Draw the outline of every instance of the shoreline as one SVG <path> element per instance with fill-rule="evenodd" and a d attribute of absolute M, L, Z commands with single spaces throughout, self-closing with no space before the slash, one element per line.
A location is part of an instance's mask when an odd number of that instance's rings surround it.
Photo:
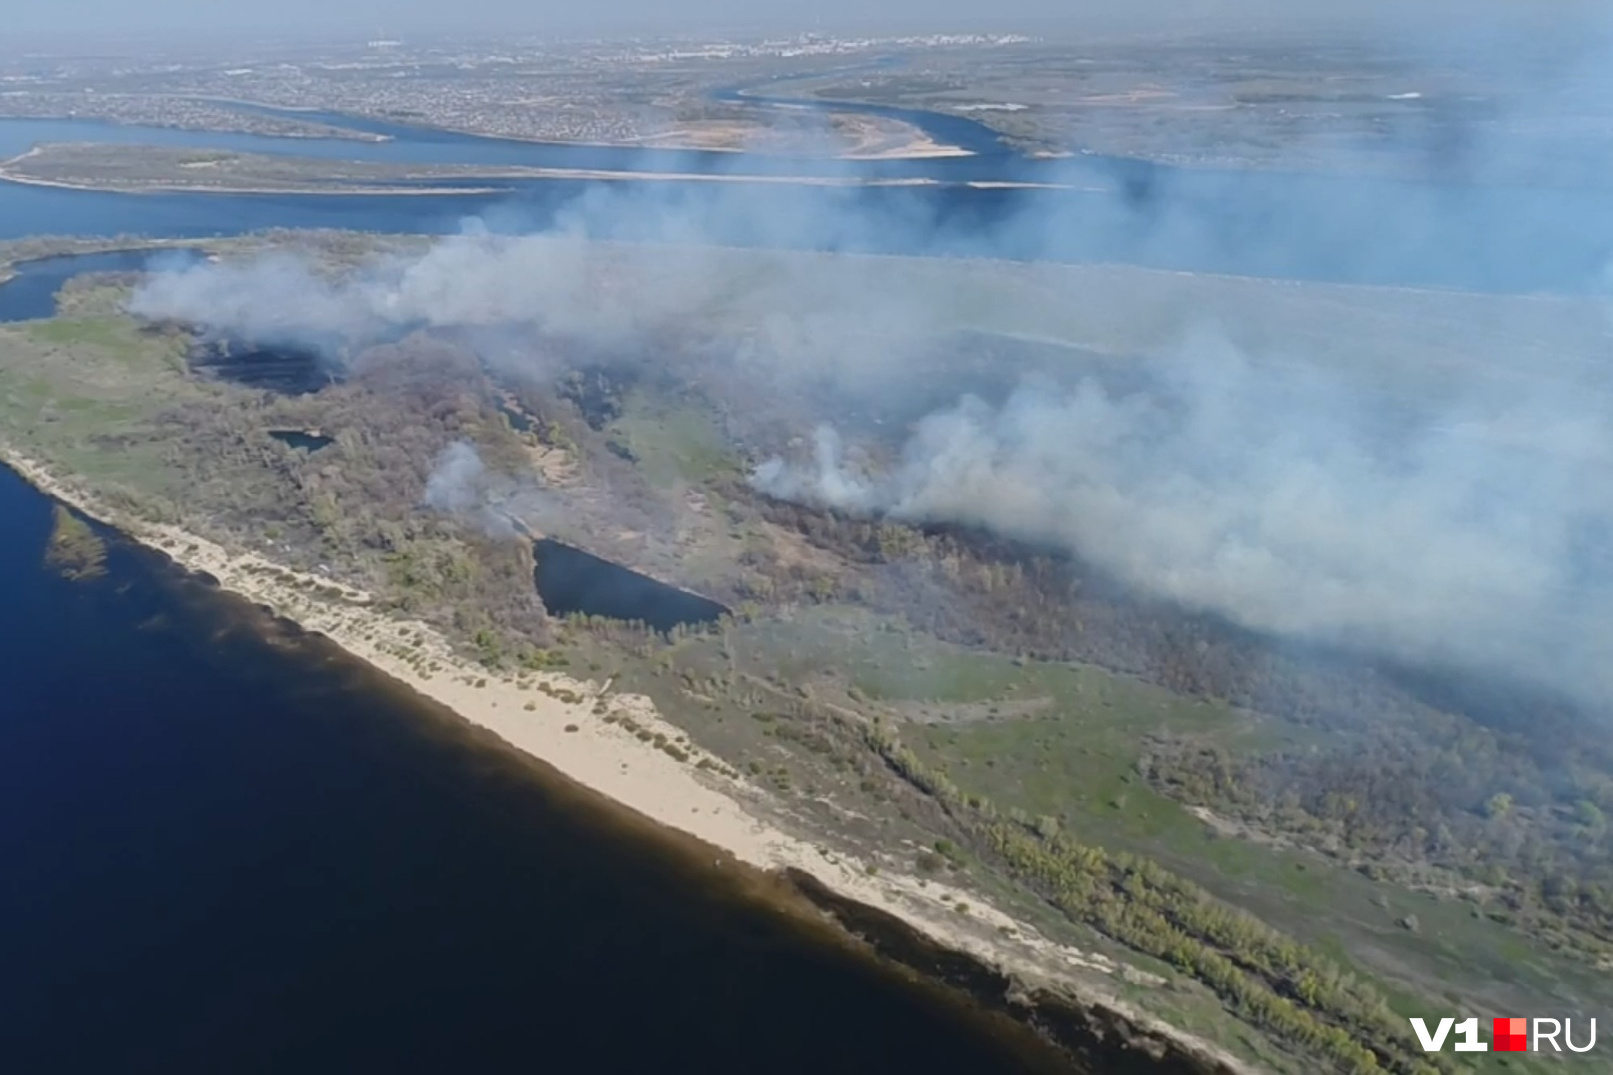
<path fill-rule="evenodd" d="M 19 113 L 0 111 L 0 121 L 53 123 L 58 122 L 86 122 L 127 129 L 145 129 L 205 134 L 244 135 L 252 137 L 285 139 L 289 141 L 316 141 L 321 140 L 379 144 L 394 140 L 389 136 L 309 121 L 308 125 L 317 129 L 300 133 L 292 131 L 270 132 L 252 129 L 245 125 L 237 127 L 202 125 L 189 125 L 179 122 L 131 121 L 110 116 L 86 116 L 73 113 L 47 114 Z M 106 94 L 105 97 L 156 97 L 205 103 L 251 105 L 251 101 L 231 102 L 227 99 L 193 96 L 182 94 L 123 94 Z M 317 109 L 299 110 L 317 114 Z"/>
<path fill-rule="evenodd" d="M 189 99 L 222 105 L 266 110 L 270 113 L 302 113 L 306 115 L 332 115 L 408 128 L 425 133 L 449 133 L 490 141 L 539 146 L 666 150 L 675 152 L 748 154 L 789 158 L 791 154 L 752 150 L 741 146 L 704 145 L 693 139 L 680 143 L 677 136 L 688 133 L 682 128 L 608 140 L 552 138 L 492 133 L 470 127 L 427 123 L 388 115 L 359 112 L 330 112 L 314 106 L 266 105 L 260 102 L 224 97 L 203 96 Z M 939 143 L 916 127 L 917 134 L 905 145 L 863 156 L 856 148 L 822 159 L 831 160 L 920 160 L 941 157 L 974 156 L 976 152 L 958 146 Z M 379 142 L 396 140 L 395 136 L 363 132 L 331 124 L 332 130 L 353 131 L 353 136 Z"/>
<path fill-rule="evenodd" d="M 427 132 L 440 131 L 493 141 L 513 142 L 525 145 L 614 149 L 635 149 L 687 153 L 715 153 L 791 159 L 797 155 L 786 152 L 750 149 L 743 146 L 702 144 L 694 139 L 679 143 L 677 136 L 684 132 L 680 129 L 611 141 L 547 139 L 485 133 L 466 128 L 428 126 L 379 117 L 361 117 L 412 127 Z M 809 158 L 823 161 L 900 160 L 922 160 L 976 156 L 975 151 L 941 143 L 921 134 L 904 145 L 885 150 L 865 153 L 854 147 L 840 153 Z"/>
<path fill-rule="evenodd" d="M 135 195 L 155 194 L 320 196 L 324 195 L 380 197 L 478 195 L 509 193 L 510 186 L 442 187 L 400 186 L 346 187 L 208 187 L 166 182 L 137 186 L 52 180 L 13 173 L 0 162 L 0 182 L 85 192 Z M 834 177 L 709 175 L 696 173 L 647 173 L 583 170 L 545 169 L 528 173 L 474 175 L 465 177 L 471 180 L 537 181 L 556 180 L 607 182 L 719 182 L 830 187 L 908 187 L 948 185 L 946 181 L 930 178 L 848 179 Z M 1070 184 L 1005 180 L 973 180 L 954 184 L 972 189 L 1057 190 L 1080 190 L 1085 193 L 1107 193 L 1106 188 L 1090 187 L 1078 188 Z"/>
<path fill-rule="evenodd" d="M 279 188 L 267 187 L 210 188 L 179 184 L 162 183 L 138 186 L 111 184 L 102 185 L 45 179 L 15 174 L 0 164 L 0 181 L 21 185 L 86 192 L 130 195 L 161 194 L 238 195 L 290 195 L 295 196 L 340 195 L 344 196 L 477 195 L 504 193 L 509 188 L 499 187 L 349 187 L 339 188 L 292 187 Z"/>
<path fill-rule="evenodd" d="M 845 933 L 901 967 L 934 980 L 899 957 L 915 943 L 974 961 L 973 977 L 1000 981 L 985 994 L 948 980 L 990 1010 L 1015 1015 L 1022 1026 L 1044 1006 L 1091 1021 L 1076 1041 L 1147 1053 L 1175 1070 L 1243 1074 L 1257 1070 L 1217 1046 L 1151 1016 L 1090 982 L 1093 975 L 1134 983 L 1147 976 L 1099 954 L 1054 942 L 967 889 L 880 868 L 883 864 L 832 849 L 789 830 L 769 815 L 767 795 L 660 717 L 650 699 L 556 672 L 495 672 L 455 655 L 436 627 L 370 609 L 370 595 L 336 580 L 284 567 L 254 552 L 235 552 L 177 526 L 133 520 L 35 459 L 0 441 L 0 461 L 41 493 L 82 513 L 237 597 L 328 641 L 389 679 L 444 707 L 464 721 L 663 832 L 694 840 L 732 861 L 786 887 Z M 678 760 L 661 743 L 673 744 L 686 754 Z M 857 928 L 872 922 L 887 922 L 884 930 Z"/>
<path fill-rule="evenodd" d="M 385 123 L 429 133 L 446 133 L 487 141 L 540 147 L 620 149 L 639 149 L 686 153 L 718 153 L 790 159 L 794 154 L 746 148 L 742 145 L 705 145 L 694 139 L 679 141 L 680 128 L 629 138 L 605 140 L 546 138 L 491 133 L 470 128 L 419 123 L 378 115 L 349 113 L 352 119 Z M 192 126 L 176 123 L 134 122 L 119 119 L 76 116 L 14 115 L 0 113 L 0 120 L 52 122 L 88 121 L 133 130 L 145 129 L 203 134 L 241 135 L 289 141 L 344 141 L 377 146 L 397 141 L 396 136 L 331 125 L 328 132 L 318 131 L 303 133 L 256 131 L 246 127 Z M 813 158 L 828 161 L 928 160 L 978 156 L 977 151 L 939 141 L 921 132 L 904 144 L 868 151 L 855 146 L 838 153 Z M 320 108 L 281 106 L 227 98 L 159 95 L 222 105 L 289 113 L 325 114 Z"/>
<path fill-rule="evenodd" d="M 208 187 L 167 180 L 139 185 L 81 182 L 48 179 L 19 174 L 4 166 L 12 161 L 0 162 L 0 182 L 85 192 L 134 195 L 153 194 L 187 194 L 221 196 L 257 195 L 387 197 L 481 195 L 509 193 L 509 186 L 413 186 L 391 185 L 365 186 Z M 627 172 L 598 170 L 536 169 L 505 174 L 495 172 L 464 176 L 470 182 L 518 181 L 653 182 L 716 182 L 833 187 L 901 187 L 942 185 L 942 181 L 928 178 L 867 179 L 802 176 L 753 176 L 689 173 Z M 448 176 L 416 180 L 402 179 L 400 183 L 444 181 Z M 1001 186 L 1028 185 L 1005 183 Z"/>

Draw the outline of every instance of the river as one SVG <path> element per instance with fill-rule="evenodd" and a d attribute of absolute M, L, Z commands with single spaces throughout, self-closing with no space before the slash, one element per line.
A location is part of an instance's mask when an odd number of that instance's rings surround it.
<path fill-rule="evenodd" d="M 296 139 L 119 126 L 89 121 L 0 120 L 0 159 L 14 156 L 41 142 L 145 143 L 391 162 L 538 166 L 747 177 L 907 179 L 923 185 L 836 188 L 776 182 L 689 180 L 498 180 L 498 193 L 362 195 L 119 194 L 0 183 L 0 238 L 42 234 L 98 235 L 130 232 L 175 237 L 218 235 L 276 227 L 322 227 L 438 233 L 460 230 L 471 219 L 493 231 L 528 231 L 562 224 L 603 238 L 699 237 L 722 243 L 900 254 L 967 255 L 1078 262 L 1120 262 L 1163 269 L 1392 286 L 1421 286 L 1505 292 L 1582 292 L 1603 290 L 1613 253 L 1613 201 L 1602 189 L 1417 183 L 1359 176 L 1174 168 L 1103 156 L 1040 161 L 998 151 L 967 157 L 893 161 L 818 161 L 753 155 L 518 142 L 314 113 L 311 118 L 355 123 L 390 140 Z M 958 136 L 983 151 L 984 127 L 959 117 L 934 117 L 925 131 L 940 140 Z M 1057 189 L 969 185 L 1004 183 L 1057 184 Z"/>
<path fill-rule="evenodd" d="M 8 640 L 0 678 L 0 1035 L 7 1071 L 40 1075 L 58 1072 L 439 1072 L 693 1070 L 1009 1072 L 1034 1069 L 1024 1041 L 929 987 L 920 988 L 738 892 L 719 870 L 635 825 L 340 653 L 169 567 L 157 554 L 114 540 L 103 579 L 72 583 L 43 566 L 51 503 L 0 467 L 0 635 Z"/>

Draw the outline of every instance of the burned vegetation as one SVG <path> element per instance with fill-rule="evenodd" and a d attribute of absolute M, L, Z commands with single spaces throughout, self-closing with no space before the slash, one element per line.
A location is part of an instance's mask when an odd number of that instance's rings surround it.
<path fill-rule="evenodd" d="M 187 349 L 186 360 L 193 371 L 250 388 L 290 395 L 311 394 L 335 382 L 340 374 L 318 349 L 294 344 L 268 345 L 226 336 L 196 338 Z"/>
<path fill-rule="evenodd" d="M 1215 736 L 1155 735 L 1141 754 L 1140 771 L 1161 793 L 1239 819 L 1257 831 L 1290 839 L 1371 876 L 1470 899 L 1478 912 L 1533 934 L 1576 957 L 1601 962 L 1613 956 L 1613 849 L 1605 820 L 1613 805 L 1613 765 L 1600 717 L 1556 692 L 1463 671 L 1417 671 L 1358 652 L 1283 643 L 1222 620 L 1137 594 L 1071 555 L 953 527 L 914 528 L 762 499 L 763 517 L 828 554 L 840 571 L 820 574 L 760 552 L 747 558 L 745 592 L 785 601 L 854 601 L 950 643 L 1042 661 L 1090 663 L 1198 699 L 1259 716 L 1294 737 L 1296 744 L 1268 751 L 1227 745 Z"/>
<path fill-rule="evenodd" d="M 359 350 L 315 392 L 300 398 L 281 390 L 172 412 L 164 419 L 194 465 L 196 485 L 226 499 L 259 484 L 207 477 L 249 460 L 274 464 L 278 500 L 245 504 L 216 518 L 239 528 L 264 517 L 309 560 L 352 563 L 410 611 L 425 611 L 509 655 L 550 645 L 555 632 L 532 586 L 531 548 L 465 518 L 436 515 L 419 507 L 435 458 L 454 441 L 474 443 L 490 470 L 528 482 L 533 496 L 497 491 L 534 534 L 557 534 L 584 550 L 711 598 L 710 607 L 767 619 L 801 605 L 858 606 L 942 641 L 1031 661 L 1084 663 L 1276 722 L 1315 745 L 1258 752 L 1163 731 L 1139 753 L 1139 770 L 1158 791 L 1320 851 L 1354 869 L 1480 900 L 1482 913 L 1570 950 L 1604 952 L 1613 944 L 1612 889 L 1602 819 L 1613 807 L 1612 768 L 1579 708 L 1544 691 L 1444 690 L 1459 675 L 1416 673 L 1367 654 L 1279 640 L 1139 592 L 1070 553 L 963 527 L 912 524 L 771 499 L 745 480 L 750 461 L 807 438 L 817 418 L 831 413 L 872 452 L 891 451 L 906 425 L 945 398 L 1005 392 L 1005 382 L 1032 376 L 1100 376 L 1118 393 L 1146 387 L 1148 368 L 1061 350 L 1054 370 L 1044 350 L 1011 341 L 956 338 L 939 345 L 937 372 L 916 394 L 859 393 L 853 408 L 827 383 L 778 383 L 776 369 L 747 367 L 717 346 L 691 347 L 674 362 L 591 352 L 574 341 L 538 340 L 542 360 L 495 367 L 455 333 L 420 332 Z M 305 458 L 262 443 L 269 418 L 327 432 L 332 446 Z M 709 458 L 680 459 L 669 480 L 653 482 L 647 468 L 703 434 L 713 437 Z M 563 585 L 557 609 L 631 619 L 630 605 L 588 603 Z M 1548 759 L 1534 730 L 1545 719 L 1564 734 Z"/>
<path fill-rule="evenodd" d="M 818 423 L 831 420 L 869 472 L 898 461 L 913 423 L 964 394 L 1000 404 L 1019 382 L 1096 380 L 1115 396 L 1158 391 L 1158 370 L 1117 355 L 972 333 L 944 333 L 920 347 L 928 376 L 913 381 L 908 363 L 851 362 L 852 371 L 776 361 L 765 347 L 711 330 L 635 346 L 557 334 L 401 328 L 387 336 L 272 349 L 181 323 L 134 323 L 103 312 L 127 281 L 101 282 L 74 298 L 86 317 L 59 321 L 41 338 L 95 367 L 87 384 L 132 361 L 161 389 L 116 428 L 75 429 L 75 414 L 18 428 L 85 467 L 85 446 L 119 438 L 100 478 L 133 508 L 368 590 L 380 605 L 439 625 L 488 667 L 570 667 L 645 693 L 700 746 L 777 794 L 787 811 L 873 859 L 1006 898 L 1051 932 L 1141 963 L 1171 987 L 1153 999 L 1203 1016 L 1205 1004 L 1261 1031 L 1252 1056 L 1280 1066 L 1415 1072 L 1433 1068 L 1373 980 L 1382 973 L 1401 991 L 1431 989 L 1439 967 L 1361 931 L 1337 954 L 1334 934 L 1271 897 L 1255 916 L 1236 908 L 1248 890 L 1195 849 L 1206 825 L 1262 855 L 1278 847 L 1337 886 L 1431 897 L 1572 963 L 1596 965 L 1613 951 L 1613 888 L 1604 818 L 1613 807 L 1613 768 L 1594 713 L 1550 692 L 1392 662 L 1362 650 L 1280 639 L 1139 591 L 1069 548 L 1010 539 L 992 531 L 767 496 L 752 477 L 771 455 L 810 456 Z M 1284 858 L 1274 893 L 1302 874 Z"/>

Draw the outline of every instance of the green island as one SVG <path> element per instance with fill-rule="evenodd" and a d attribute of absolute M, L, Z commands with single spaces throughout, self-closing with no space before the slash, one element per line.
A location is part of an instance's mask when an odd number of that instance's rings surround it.
<path fill-rule="evenodd" d="M 272 358 L 315 362 L 324 383 L 284 386 L 236 376 L 252 356 L 182 320 L 130 313 L 141 274 L 84 274 L 62 288 L 54 318 L 0 325 L 0 422 L 6 459 L 44 487 L 342 642 L 423 688 L 526 699 L 498 719 L 551 722 L 558 743 L 597 735 L 636 744 L 868 880 L 946 896 L 927 912 L 1023 981 L 1121 1012 L 1192 1049 L 1205 1070 L 1456 1072 L 1459 1060 L 1421 1050 L 1406 1017 L 1594 1009 L 1609 999 L 1613 948 L 1613 756 L 1605 738 L 1549 697 L 1429 691 L 1345 653 L 1268 645 L 1263 636 L 1125 586 L 1071 553 L 1004 535 L 768 496 L 751 477 L 770 459 L 810 457 L 815 429 L 827 420 L 875 466 L 895 465 L 905 430 L 927 413 L 1011 376 L 1128 376 L 1137 355 L 1159 353 L 1209 310 L 1241 344 L 1292 339 L 1317 366 L 1346 361 L 1391 398 L 1414 398 L 1454 376 L 1509 382 L 1506 348 L 1553 333 L 1554 360 L 1530 376 L 1567 378 L 1594 348 L 1595 304 L 1276 283 L 1122 269 L 552 242 L 569 275 L 627 314 L 635 284 L 697 270 L 722 281 L 653 340 L 502 328 L 496 311 L 465 332 L 428 325 Z M 661 629 L 595 613 L 550 614 L 534 586 L 534 537 L 561 542 L 723 606 L 720 618 Z M 423 239 L 309 231 L 196 244 L 226 265 L 293 254 L 329 280 L 432 247 Z M 926 324 L 925 377 L 870 356 L 912 343 L 858 297 L 899 306 L 916 294 L 951 322 Z M 50 556 L 65 572 L 93 573 L 105 552 L 85 523 L 61 509 Z M 865 332 L 828 332 L 828 352 L 776 328 L 792 308 L 830 310 Z M 0 261 L 91 247 L 38 241 L 0 251 Z M 1507 1070 L 1547 1071 L 1547 1062 L 1519 1053 Z M 782 359 L 798 343 L 813 350 L 810 364 Z M 455 446 L 475 465 L 451 475 Z"/>
<path fill-rule="evenodd" d="M 62 505 L 58 504 L 53 509 L 53 525 L 46 551 L 46 562 L 64 576 L 76 581 L 92 580 L 105 575 L 106 545 L 87 522 Z"/>
<path fill-rule="evenodd" d="M 400 164 L 145 145 L 128 145 L 112 156 L 96 143 L 45 143 L 0 164 L 0 179 L 28 184 L 132 193 L 172 192 L 219 193 L 291 193 L 424 195 L 451 190 L 460 193 L 506 189 L 510 180 L 579 179 L 644 182 L 667 179 L 720 182 L 737 177 L 696 173 L 641 173 L 595 169 L 514 165 Z M 747 182 L 787 182 L 806 185 L 873 185 L 903 182 L 896 180 L 796 176 L 743 179 Z"/>

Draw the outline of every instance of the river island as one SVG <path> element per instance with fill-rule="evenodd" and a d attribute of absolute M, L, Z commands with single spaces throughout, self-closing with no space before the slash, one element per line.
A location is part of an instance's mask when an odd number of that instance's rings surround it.
<path fill-rule="evenodd" d="M 1556 332 L 1555 359 L 1529 376 L 1568 379 L 1588 356 L 1593 303 L 1494 298 L 1081 267 L 609 243 L 562 236 L 387 236 L 305 231 L 185 244 L 132 271 L 68 274 L 51 314 L 0 326 L 0 407 L 5 462 L 42 490 L 344 649 L 575 780 L 747 867 L 799 877 L 829 905 L 870 907 L 1008 977 L 1028 1019 L 1061 1003 L 1109 1041 L 1197 1070 L 1447 1070 L 1410 1040 L 1403 1015 L 1445 972 L 1420 931 L 1481 950 L 1521 945 L 1536 969 L 1453 987 L 1523 1001 L 1552 982 L 1588 994 L 1609 957 L 1594 910 L 1531 902 L 1521 876 L 1475 902 L 1457 864 L 1323 838 L 1319 803 L 1267 816 L 1245 789 L 1294 741 L 1357 743 L 1322 702 L 1347 675 L 1360 705 L 1390 715 L 1426 712 L 1427 698 L 1333 654 L 1268 651 L 1256 636 L 1135 586 L 1118 565 L 1052 546 L 1048 529 L 1004 529 L 943 500 L 970 477 L 958 452 L 1005 414 L 1030 417 L 968 466 L 1019 445 L 1048 397 L 1115 418 L 1094 401 L 1150 393 L 1192 317 L 1211 309 L 1255 339 L 1307 340 L 1303 360 L 1275 347 L 1253 360 L 1263 376 L 1309 378 L 1346 348 L 1320 328 L 1349 322 L 1362 389 L 1409 407 L 1458 373 L 1511 384 L 1507 333 Z M 1407 325 L 1429 314 L 1474 328 L 1441 341 L 1407 338 Z M 23 277 L 33 257 L 85 248 L 38 241 L 8 252 Z M 1338 917 L 1323 928 L 1299 897 L 1321 891 Z M 83 548 L 82 534 L 66 522 L 61 549 Z M 1475 734 L 1453 708 L 1451 735 Z"/>

